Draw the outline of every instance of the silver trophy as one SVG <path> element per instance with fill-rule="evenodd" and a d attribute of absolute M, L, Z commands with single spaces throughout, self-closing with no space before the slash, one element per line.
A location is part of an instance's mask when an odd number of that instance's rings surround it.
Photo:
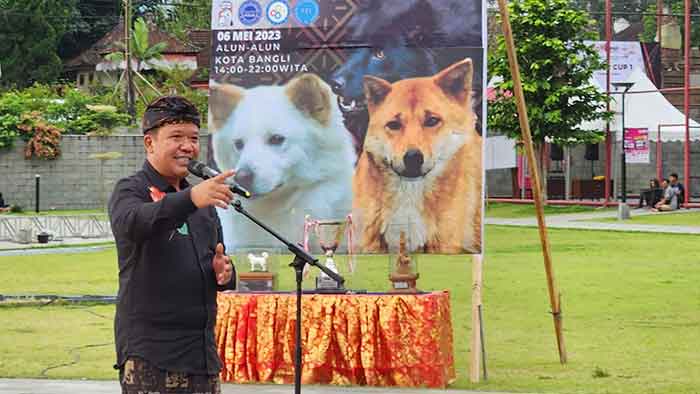
<path fill-rule="evenodd" d="M 339 273 L 338 267 L 335 254 L 340 244 L 348 222 L 344 219 L 332 219 L 330 220 L 319 220 L 316 225 L 317 229 L 316 233 L 318 237 L 318 243 L 324 255 L 322 262 L 331 272 Z M 321 270 L 319 274 L 316 278 L 316 289 L 339 289 L 343 287 L 327 275 Z"/>

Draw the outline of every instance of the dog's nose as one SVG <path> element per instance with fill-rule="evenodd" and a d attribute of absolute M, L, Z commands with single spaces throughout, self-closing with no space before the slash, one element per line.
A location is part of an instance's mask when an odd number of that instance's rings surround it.
<path fill-rule="evenodd" d="M 418 177 L 422 175 L 421 169 L 424 162 L 424 158 L 422 152 L 417 149 L 409 149 L 404 155 L 403 160 L 405 168 L 404 176 L 411 177 Z"/>
<path fill-rule="evenodd" d="M 337 75 L 339 76 L 334 76 L 331 81 L 331 85 L 332 91 L 336 94 L 341 95 L 346 84 L 346 80 L 343 76 Z"/>
<path fill-rule="evenodd" d="M 241 169 L 235 173 L 234 179 L 237 183 L 244 188 L 245 188 L 251 191 L 254 179 L 254 174 L 251 170 L 247 169 Z"/>

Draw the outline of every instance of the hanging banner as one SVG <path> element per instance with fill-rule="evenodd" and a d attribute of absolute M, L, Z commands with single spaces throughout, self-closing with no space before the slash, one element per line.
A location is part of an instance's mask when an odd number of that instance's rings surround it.
<path fill-rule="evenodd" d="M 644 62 L 640 43 L 636 41 L 611 41 L 611 84 L 615 82 L 625 82 L 634 70 L 639 69 L 645 74 Z M 606 41 L 588 41 L 587 43 L 592 46 L 597 50 L 599 55 L 603 60 L 607 60 L 606 47 Z M 599 87 L 605 90 L 607 77 L 607 71 L 603 69 L 594 72 L 594 78 Z"/>
<path fill-rule="evenodd" d="M 625 152 L 625 163 L 641 163 L 646 164 L 650 163 L 650 155 L 649 134 L 647 128 L 627 128 L 625 134 L 624 146 Z"/>
<path fill-rule="evenodd" d="M 403 237 L 411 251 L 434 253 L 482 253 L 483 157 L 485 51 L 485 3 L 480 0 L 247 0 L 214 0 L 212 12 L 212 47 L 209 106 L 213 157 L 220 170 L 235 169 L 237 182 L 251 191 L 253 198 L 242 202 L 247 210 L 293 242 L 307 238 L 305 222 L 352 222 L 352 238 L 358 252 L 384 252 L 397 247 Z M 220 212 L 226 245 L 230 248 L 278 245 L 278 241 L 230 210 Z"/>

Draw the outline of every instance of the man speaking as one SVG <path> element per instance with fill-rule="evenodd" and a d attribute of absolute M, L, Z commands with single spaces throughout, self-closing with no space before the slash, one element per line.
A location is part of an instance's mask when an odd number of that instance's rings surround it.
<path fill-rule="evenodd" d="M 191 102 L 179 96 L 166 96 L 153 101 L 145 111 L 142 124 L 146 160 L 141 171 L 117 182 L 109 204 L 109 216 L 117 247 L 119 270 L 119 287 L 115 323 L 117 362 L 123 394 L 151 392 L 168 393 L 220 393 L 219 373 L 221 366 L 214 339 L 217 307 L 216 292 L 230 283 L 235 274 L 231 260 L 224 253 L 220 223 L 214 207 L 227 208 L 234 196 L 225 180 L 233 175 L 233 171 L 225 172 L 193 186 L 186 181 L 189 161 L 198 158 L 200 114 Z"/>

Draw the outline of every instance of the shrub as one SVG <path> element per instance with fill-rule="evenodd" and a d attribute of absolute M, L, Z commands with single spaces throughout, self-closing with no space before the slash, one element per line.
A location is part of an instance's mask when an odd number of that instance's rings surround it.
<path fill-rule="evenodd" d="M 7 149 L 11 148 L 14 144 L 15 138 L 19 135 L 19 131 L 16 126 L 19 122 L 19 117 L 13 114 L 9 114 L 0 115 L 0 149 Z"/>
<path fill-rule="evenodd" d="M 25 149 L 25 160 L 34 157 L 47 160 L 57 159 L 60 154 L 60 149 L 59 145 L 61 137 L 62 130 L 54 126 L 50 125 L 44 120 L 39 112 L 35 111 L 22 115 L 19 127 L 21 137 L 27 141 Z"/>

